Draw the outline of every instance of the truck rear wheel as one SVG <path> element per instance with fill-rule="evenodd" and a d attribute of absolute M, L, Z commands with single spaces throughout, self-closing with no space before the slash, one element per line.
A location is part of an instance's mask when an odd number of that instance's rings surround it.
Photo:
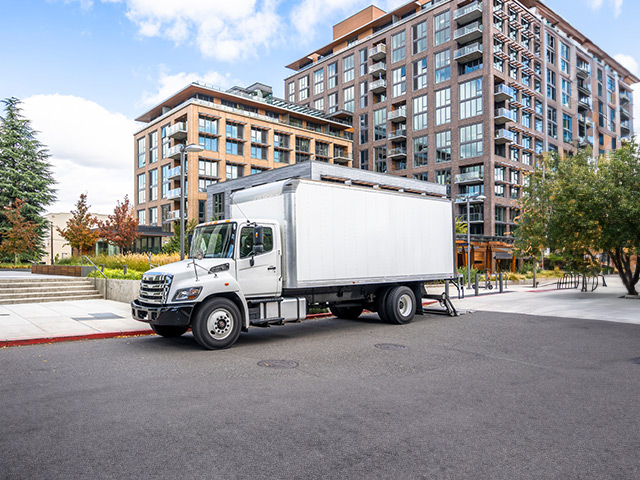
<path fill-rule="evenodd" d="M 332 314 L 337 317 L 343 319 L 349 319 L 353 320 L 358 318 L 362 313 L 364 309 L 360 306 L 343 306 L 333 305 L 329 307 Z"/>
<path fill-rule="evenodd" d="M 157 325 L 151 324 L 152 330 L 158 335 L 162 336 L 166 338 L 172 338 L 179 337 L 185 333 L 188 329 L 188 326 L 161 325 Z"/>
<path fill-rule="evenodd" d="M 386 299 L 391 289 L 392 288 L 385 288 L 377 293 L 375 305 L 377 313 L 382 321 L 389 323 L 389 321 L 386 309 Z"/>
<path fill-rule="evenodd" d="M 216 298 L 209 301 L 198 310 L 192 325 L 192 332 L 198 344 L 207 349 L 221 349 L 229 347 L 238 339 L 241 329 L 241 315 L 240 311 L 234 302 L 226 298 Z"/>
<path fill-rule="evenodd" d="M 405 324 L 411 322 L 416 312 L 416 300 L 414 292 L 409 288 L 405 286 L 399 286 L 391 289 L 385 299 L 385 312 L 387 317 L 387 321 L 394 324 Z"/>

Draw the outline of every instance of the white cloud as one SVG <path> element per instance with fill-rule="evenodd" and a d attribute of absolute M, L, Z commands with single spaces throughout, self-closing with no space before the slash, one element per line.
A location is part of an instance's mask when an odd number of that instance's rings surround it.
<path fill-rule="evenodd" d="M 23 100 L 23 112 L 26 118 L 30 119 L 35 130 L 39 131 L 38 138 L 50 151 L 54 176 L 57 183 L 57 202 L 48 208 L 48 212 L 67 212 L 74 208 L 80 194 L 86 192 L 92 213 L 112 213 L 117 200 L 122 200 L 127 193 L 132 199 L 133 183 L 133 134 L 137 128 L 135 122 L 119 113 L 110 112 L 94 102 L 75 96 L 54 94 L 56 95 L 36 95 Z"/>
<path fill-rule="evenodd" d="M 226 88 L 231 86 L 231 79 L 229 73 L 223 75 L 213 71 L 208 72 L 203 74 L 182 72 L 170 75 L 166 73 L 166 67 L 160 66 L 161 72 L 158 80 L 157 91 L 153 92 L 144 92 L 142 98 L 140 107 L 150 107 L 156 105 L 174 94 L 189 84 L 195 81 L 203 82 L 217 87 Z"/>
<path fill-rule="evenodd" d="M 603 3 L 603 0 L 587 0 L 587 2 L 590 8 L 594 9 L 592 10 L 597 10 L 601 8 Z"/>
<path fill-rule="evenodd" d="M 614 16 L 617 17 L 622 13 L 622 10 L 623 0 L 612 0 L 612 3 L 614 11 Z"/>
<path fill-rule="evenodd" d="M 621 13 L 624 0 L 608 0 L 608 4 L 613 11 L 614 16 L 617 18 Z M 587 0 L 587 4 L 592 10 L 597 11 L 603 6 L 605 0 Z"/>

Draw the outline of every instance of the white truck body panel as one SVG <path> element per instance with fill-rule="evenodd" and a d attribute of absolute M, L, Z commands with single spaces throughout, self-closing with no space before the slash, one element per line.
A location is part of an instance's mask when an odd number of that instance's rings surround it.
<path fill-rule="evenodd" d="M 269 218 L 280 222 L 283 241 L 283 289 L 290 289 L 315 287 L 432 280 L 454 278 L 454 253 L 452 205 L 449 200 L 433 197 L 301 179 L 292 179 L 247 189 L 232 194 L 231 211 L 233 219 Z"/>

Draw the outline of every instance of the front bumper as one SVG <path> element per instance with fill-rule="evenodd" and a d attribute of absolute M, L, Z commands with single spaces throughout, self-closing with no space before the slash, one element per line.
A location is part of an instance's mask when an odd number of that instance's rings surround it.
<path fill-rule="evenodd" d="M 137 298 L 131 303 L 132 315 L 132 319 L 139 321 L 159 325 L 189 326 L 190 322 L 191 314 L 196 303 L 187 303 L 174 306 L 170 305 L 152 306 L 141 304 Z"/>

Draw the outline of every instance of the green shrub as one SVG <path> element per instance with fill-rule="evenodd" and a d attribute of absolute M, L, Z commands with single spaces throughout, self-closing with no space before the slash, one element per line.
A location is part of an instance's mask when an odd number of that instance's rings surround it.
<path fill-rule="evenodd" d="M 153 255 L 149 258 L 148 254 L 136 253 L 131 253 L 124 255 L 120 254 L 111 256 L 107 255 L 89 256 L 90 260 L 99 267 L 104 264 L 105 269 L 118 269 L 122 270 L 124 265 L 129 269 L 144 272 L 150 269 L 150 263 L 152 268 L 158 265 L 162 265 L 179 261 L 179 254 L 161 254 Z M 80 257 L 73 256 L 58 260 L 56 263 L 60 265 L 81 265 Z M 82 264 L 89 264 L 85 259 Z"/>
<path fill-rule="evenodd" d="M 113 269 L 105 268 L 103 274 L 109 279 L 132 280 L 141 280 L 144 272 L 133 270 L 128 270 L 125 276 L 123 269 Z M 103 278 L 101 275 L 94 270 L 94 271 L 89 274 L 88 277 L 93 278 L 97 276 L 97 278 Z"/>

